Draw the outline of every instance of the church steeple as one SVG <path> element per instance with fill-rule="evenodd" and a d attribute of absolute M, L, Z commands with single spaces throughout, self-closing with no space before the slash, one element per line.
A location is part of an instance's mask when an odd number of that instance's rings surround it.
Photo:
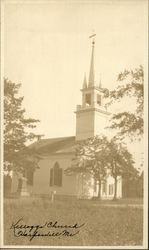
<path fill-rule="evenodd" d="M 82 105 L 77 105 L 76 114 L 76 139 L 77 141 L 86 139 L 92 137 L 101 133 L 106 125 L 106 121 L 109 114 L 105 109 L 104 106 L 104 95 L 102 89 L 101 82 L 98 87 L 95 85 L 94 64 L 94 48 L 95 42 L 94 40 L 95 34 L 89 37 L 92 38 L 92 49 L 90 67 L 89 78 L 89 82 L 87 86 L 86 75 L 84 77 L 83 88 L 81 89 L 82 95 Z"/>
<path fill-rule="evenodd" d="M 84 75 L 83 88 L 83 89 L 87 88 L 87 84 L 86 75 L 85 73 Z"/>
<path fill-rule="evenodd" d="M 95 34 L 92 35 L 88 38 L 93 38 L 92 43 L 92 47 L 91 60 L 90 65 L 89 80 L 88 87 L 96 86 L 95 85 L 95 79 L 94 64 L 94 50 L 95 42 L 94 37 L 97 35 Z"/>
<path fill-rule="evenodd" d="M 101 75 L 100 73 L 99 87 L 100 88 L 102 88 Z"/>

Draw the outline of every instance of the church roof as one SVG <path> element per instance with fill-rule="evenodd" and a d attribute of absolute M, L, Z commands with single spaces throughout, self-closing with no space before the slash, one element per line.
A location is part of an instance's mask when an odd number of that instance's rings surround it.
<path fill-rule="evenodd" d="M 70 136 L 72 137 L 62 137 L 58 138 L 42 139 L 30 145 L 31 148 L 35 149 L 35 151 L 41 155 L 53 154 L 68 153 L 74 153 L 75 140 L 75 136 Z"/>

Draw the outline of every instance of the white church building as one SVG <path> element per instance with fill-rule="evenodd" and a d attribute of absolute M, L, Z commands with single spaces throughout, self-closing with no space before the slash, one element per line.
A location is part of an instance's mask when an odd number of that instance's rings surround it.
<path fill-rule="evenodd" d="M 90 67 L 89 78 L 87 83 L 86 76 L 84 78 L 83 86 L 81 90 L 82 96 L 82 104 L 77 106 L 75 111 L 76 117 L 76 136 L 59 138 L 41 139 L 33 144 L 31 145 L 42 157 L 39 163 L 39 169 L 36 169 L 35 172 L 29 171 L 26 176 L 28 181 L 23 181 L 22 186 L 21 195 L 29 195 L 27 196 L 36 195 L 49 195 L 54 192 L 58 195 L 71 196 L 75 196 L 78 198 L 90 198 L 97 197 L 98 193 L 98 183 L 96 183 L 91 175 L 87 174 L 81 174 L 65 175 L 64 170 L 70 167 L 75 153 L 75 142 L 87 139 L 94 136 L 107 133 L 105 128 L 108 124 L 108 120 L 111 114 L 104 108 L 104 98 L 103 89 L 100 83 L 98 87 L 95 82 L 94 69 L 94 52 L 95 42 L 93 37 L 92 43 L 92 47 Z M 114 196 L 114 179 L 112 176 L 108 176 L 102 184 L 101 187 L 100 194 L 102 199 L 112 199 Z M 117 198 L 122 198 L 122 178 L 119 176 L 117 180 Z M 18 178 L 14 175 L 12 179 L 12 193 L 17 192 L 18 186 Z"/>

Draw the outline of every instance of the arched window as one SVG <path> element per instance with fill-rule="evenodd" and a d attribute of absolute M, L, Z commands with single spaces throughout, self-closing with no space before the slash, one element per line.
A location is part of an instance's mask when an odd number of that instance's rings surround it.
<path fill-rule="evenodd" d="M 50 169 L 50 186 L 62 186 L 62 167 L 61 169 L 58 163 L 59 162 L 56 162 L 53 167 L 53 168 Z"/>

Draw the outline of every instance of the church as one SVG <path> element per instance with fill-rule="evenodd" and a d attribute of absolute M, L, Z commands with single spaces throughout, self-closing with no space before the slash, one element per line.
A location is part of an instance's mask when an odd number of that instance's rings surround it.
<path fill-rule="evenodd" d="M 90 199 L 98 196 L 98 185 L 90 174 L 79 174 L 67 175 L 63 172 L 70 166 L 75 153 L 75 146 L 76 142 L 90 138 L 98 135 L 107 133 L 104 128 L 107 127 L 110 114 L 104 107 L 104 96 L 101 84 L 97 86 L 95 82 L 94 63 L 94 54 L 95 44 L 94 35 L 93 35 L 91 56 L 89 77 L 88 82 L 85 75 L 81 91 L 82 95 L 82 105 L 77 105 L 75 113 L 76 117 L 76 135 L 69 137 L 45 139 L 41 139 L 31 145 L 42 157 L 38 164 L 39 168 L 34 172 L 31 171 L 26 174 L 27 178 L 22 181 L 22 188 L 20 193 L 22 196 L 47 195 L 54 193 L 57 195 L 70 196 L 75 196 L 80 199 Z M 112 199 L 114 196 L 114 179 L 112 176 L 108 176 L 101 186 L 100 195 L 102 199 Z M 122 179 L 120 175 L 117 180 L 117 198 L 122 198 Z M 12 179 L 12 192 L 16 192 L 18 187 L 18 177 L 14 175 Z"/>

